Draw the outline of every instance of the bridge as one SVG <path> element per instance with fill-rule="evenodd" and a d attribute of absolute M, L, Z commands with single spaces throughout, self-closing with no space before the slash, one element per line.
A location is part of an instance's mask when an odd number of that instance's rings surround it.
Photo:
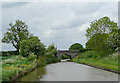
<path fill-rule="evenodd" d="M 70 60 L 71 59 L 78 55 L 79 51 L 77 50 L 58 50 L 58 52 L 56 56 L 59 58 L 60 58 L 64 55 L 66 55 L 70 56 Z"/>

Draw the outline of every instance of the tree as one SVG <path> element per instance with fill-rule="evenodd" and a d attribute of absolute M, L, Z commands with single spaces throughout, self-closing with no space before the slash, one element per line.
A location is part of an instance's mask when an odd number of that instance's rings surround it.
<path fill-rule="evenodd" d="M 24 57 L 28 56 L 32 53 L 35 53 L 33 54 L 37 55 L 37 58 L 39 56 L 43 56 L 45 52 L 45 48 L 44 44 L 42 44 L 38 38 L 39 37 L 31 37 L 27 39 L 21 41 L 20 46 L 20 55 L 24 56 Z"/>
<path fill-rule="evenodd" d="M 19 53 L 20 45 L 21 40 L 29 38 L 29 37 L 33 35 L 29 33 L 28 28 L 28 27 L 23 21 L 17 20 L 15 24 L 9 23 L 11 24 L 9 24 L 11 28 L 6 29 L 9 31 L 5 33 L 3 38 L 2 41 L 4 43 L 9 43 L 13 45 Z"/>
<path fill-rule="evenodd" d="M 53 56 L 57 54 L 57 48 L 53 45 L 55 44 L 51 44 L 51 46 L 50 44 L 46 50 L 47 55 L 49 55 Z"/>
<path fill-rule="evenodd" d="M 89 49 L 99 51 L 99 50 L 104 48 L 105 47 L 107 43 L 107 39 L 109 35 L 107 34 L 102 34 L 98 33 L 96 34 L 95 34 L 88 40 L 86 44 L 86 48 Z"/>
<path fill-rule="evenodd" d="M 52 45 L 49 45 L 45 52 L 46 52 L 47 63 L 56 62 L 60 61 L 59 60 L 58 56 L 57 58 L 56 56 L 57 52 L 57 48 L 53 45 L 55 44 L 50 44 Z"/>
<path fill-rule="evenodd" d="M 86 42 L 86 47 L 93 50 L 98 51 L 100 53 L 101 53 L 102 56 L 105 56 L 106 54 L 106 56 L 112 53 L 111 48 L 109 48 L 107 42 L 108 44 L 108 40 L 107 40 L 110 34 L 115 33 L 118 28 L 117 23 L 115 23 L 115 22 L 110 20 L 110 18 L 105 16 L 106 17 L 99 18 L 101 19 L 96 20 L 93 22 L 91 22 L 90 27 L 86 30 L 86 34 L 85 34 L 89 39 L 87 43 Z"/>
<path fill-rule="evenodd" d="M 104 56 L 106 56 L 110 54 L 111 53 L 110 49 L 107 44 L 108 40 L 107 42 L 107 39 L 109 35 L 110 34 L 104 34 L 106 33 L 102 34 L 98 33 L 96 34 L 95 34 L 87 41 L 86 45 L 86 49 L 94 50 L 95 51 L 99 52 L 99 55 Z"/>
<path fill-rule="evenodd" d="M 84 51 L 84 49 L 82 45 L 78 43 L 74 43 L 76 44 L 72 44 L 69 49 L 70 50 L 75 50 Z"/>
<path fill-rule="evenodd" d="M 120 29 L 117 29 L 115 32 L 111 33 L 110 34 L 108 38 L 107 37 L 108 45 L 109 47 L 114 50 L 118 48 L 119 46 L 120 48 Z"/>
<path fill-rule="evenodd" d="M 96 20 L 93 22 L 91 22 L 90 27 L 85 31 L 88 33 L 84 34 L 89 38 L 90 38 L 95 34 L 99 33 L 102 34 L 107 33 L 111 33 L 115 31 L 117 28 L 118 30 L 117 22 L 116 24 L 113 20 L 112 22 L 109 17 L 105 16 L 105 17 L 98 19 L 100 20 Z"/>

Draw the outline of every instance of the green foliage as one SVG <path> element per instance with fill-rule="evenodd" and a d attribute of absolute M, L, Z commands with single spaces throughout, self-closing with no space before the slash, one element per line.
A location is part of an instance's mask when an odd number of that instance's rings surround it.
<path fill-rule="evenodd" d="M 80 52 L 84 51 L 84 49 L 82 45 L 78 43 L 74 43 L 76 44 L 72 44 L 69 49 L 70 50 L 79 50 Z"/>
<path fill-rule="evenodd" d="M 7 70 L 9 69 L 3 69 L 2 72 L 2 80 L 4 81 L 8 81 L 13 80 L 13 78 L 16 73 L 17 72 L 11 69 Z"/>
<path fill-rule="evenodd" d="M 32 53 L 28 56 L 29 60 L 34 60 L 38 57 L 33 53 Z"/>
<path fill-rule="evenodd" d="M 2 60 L 2 67 L 1 65 L 2 69 L 2 81 L 11 81 L 15 79 L 15 78 L 18 74 L 18 72 L 22 71 L 20 70 L 25 68 L 28 66 L 26 66 L 23 68 L 21 65 L 31 64 L 27 59 L 20 56 L 16 56 L 12 57 L 7 56 L 5 57 L 9 57 L 9 59 L 5 58 L 7 59 Z"/>
<path fill-rule="evenodd" d="M 37 60 L 37 65 L 38 67 L 45 66 L 47 63 L 46 58 L 43 56 L 39 56 Z"/>
<path fill-rule="evenodd" d="M 48 47 L 45 52 L 46 54 L 47 63 L 54 63 L 59 61 L 59 60 L 56 56 L 57 52 L 57 48 L 53 45 L 55 44 L 53 44 L 49 46 Z"/>
<path fill-rule="evenodd" d="M 90 25 L 90 28 L 87 29 L 86 32 L 87 32 L 86 35 L 89 39 L 86 44 L 86 48 L 89 49 L 94 50 L 99 52 L 101 56 L 108 56 L 108 55 L 113 53 L 114 51 L 114 47 L 110 44 L 113 44 L 114 41 L 114 45 L 116 46 L 118 45 L 115 45 L 117 41 L 115 40 L 119 37 L 115 37 L 115 35 L 113 36 L 112 34 L 116 33 L 117 28 L 118 30 L 117 22 L 116 24 L 113 20 L 112 22 L 109 17 L 104 17 L 102 18 L 101 18 L 97 20 L 96 19 L 93 23 L 92 21 Z"/>
<path fill-rule="evenodd" d="M 100 34 L 98 33 L 94 35 L 87 41 L 86 46 L 87 49 L 98 50 L 99 50 L 100 47 L 105 47 L 108 35 L 109 34 Z"/>
<path fill-rule="evenodd" d="M 109 33 L 113 32 L 118 28 L 117 23 L 116 24 L 113 20 L 112 22 L 109 17 L 106 16 L 101 18 L 97 20 L 96 20 L 93 22 L 91 22 L 90 27 L 85 31 L 87 32 L 86 35 L 89 39 L 90 38 L 95 34 L 100 33 L 100 34 Z"/>
<path fill-rule="evenodd" d="M 51 44 L 51 46 L 50 44 L 46 50 L 46 53 L 50 54 L 54 54 L 53 55 L 57 53 L 57 48 L 53 45 L 55 44 Z"/>
<path fill-rule="evenodd" d="M 39 56 L 38 59 L 34 59 L 37 57 L 32 53 L 29 57 L 18 56 L 12 57 L 11 58 L 9 56 L 5 56 L 10 58 L 8 59 L 7 58 L 4 60 L 2 60 L 2 64 L 0 64 L 0 69 L 2 69 L 2 81 L 9 81 L 16 80 L 14 79 L 18 76 L 24 75 L 25 72 L 28 73 L 32 70 L 38 67 L 45 66 L 47 62 L 46 57 L 44 56 Z"/>
<path fill-rule="evenodd" d="M 44 55 L 45 47 L 40 41 L 38 38 L 39 37 L 29 37 L 31 38 L 21 41 L 20 48 L 20 55 L 25 56 L 29 56 L 30 53 L 34 53 L 35 55 L 40 56 Z"/>
<path fill-rule="evenodd" d="M 9 24 L 11 28 L 6 29 L 9 31 L 5 33 L 3 38 L 2 41 L 4 43 L 9 43 L 13 45 L 19 53 L 20 45 L 21 40 L 26 39 L 30 36 L 31 36 L 33 35 L 29 33 L 28 28 L 28 27 L 23 21 L 17 20 L 15 24 L 9 23 L 11 24 Z"/>
<path fill-rule="evenodd" d="M 87 51 L 82 53 L 81 53 L 79 57 L 79 58 L 83 59 L 84 58 L 100 58 L 101 54 L 100 56 L 99 52 L 95 51 Z"/>
<path fill-rule="evenodd" d="M 119 47 L 120 47 L 120 29 L 117 30 L 112 33 L 111 32 L 108 38 L 107 37 L 108 45 L 112 50 L 114 50 Z"/>
<path fill-rule="evenodd" d="M 73 59 L 71 60 L 74 61 L 78 63 L 82 63 L 90 65 L 98 66 L 104 68 L 115 70 L 115 71 L 120 71 L 120 70 L 118 70 L 118 63 L 119 65 L 118 60 L 120 57 L 111 55 L 106 57 L 101 57 L 103 58 L 99 57 L 95 58 L 97 56 L 101 56 L 99 52 L 93 51 L 88 51 L 81 53 L 81 54 Z"/>
<path fill-rule="evenodd" d="M 3 60 L 11 58 L 11 56 L 0 56 L 0 59 Z"/>
<path fill-rule="evenodd" d="M 81 53 L 78 57 L 78 59 L 94 59 L 98 60 L 103 61 L 103 64 L 106 59 L 108 62 L 112 60 L 114 61 L 110 64 L 112 64 L 115 60 L 116 66 L 118 63 L 117 64 L 118 60 L 118 56 L 115 56 L 111 54 L 110 56 L 101 57 L 99 56 L 103 56 L 100 54 L 103 54 L 97 51 L 88 51 Z M 117 61 L 117 62 L 116 63 L 116 61 Z"/>
<path fill-rule="evenodd" d="M 1 60 L 2 58 L 2 63 L 0 65 L 0 69 L 2 68 L 3 72 L 2 70 L 2 81 L 8 81 L 15 80 L 16 77 L 23 75 L 26 73 L 30 73 L 29 72 L 37 67 L 44 66 L 48 63 L 58 62 L 59 60 L 56 56 L 57 52 L 57 48 L 53 45 L 54 44 L 50 45 L 46 50 L 44 44 L 42 44 L 40 40 L 39 41 L 38 37 L 34 37 L 30 34 L 29 33 L 27 25 L 23 22 L 18 20 L 17 19 L 16 24 L 13 25 L 12 23 L 10 24 L 11 28 L 7 30 L 10 30 L 5 34 L 3 40 L 2 38 L 2 42 L 7 43 L 12 43 L 13 45 L 17 50 L 18 51 L 10 52 L 12 51 L 4 52 L 0 52 L 0 55 L 7 55 L 12 55 L 16 53 L 19 53 L 19 48 L 20 50 L 20 56 L 12 56 L 14 57 L 10 56 L 11 57 L 7 56 L 2 57 L 2 56 L 0 58 Z M 1 77 L 0 79 L 1 81 Z"/>
<path fill-rule="evenodd" d="M 108 46 L 107 43 L 108 34 L 100 34 L 98 33 L 94 35 L 87 41 L 86 46 L 86 48 L 89 49 L 97 51 L 102 53 L 106 56 L 112 53 L 112 52 Z"/>
<path fill-rule="evenodd" d="M 17 51 L 2 51 L 2 56 L 8 56 L 15 55 L 19 55 L 19 52 Z"/>

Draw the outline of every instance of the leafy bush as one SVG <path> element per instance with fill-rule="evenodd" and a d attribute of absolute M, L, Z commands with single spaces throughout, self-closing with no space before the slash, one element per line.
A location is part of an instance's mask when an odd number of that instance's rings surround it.
<path fill-rule="evenodd" d="M 38 67 L 43 66 L 45 66 L 47 63 L 46 58 L 43 56 L 39 56 L 37 60 L 37 65 Z"/>
<path fill-rule="evenodd" d="M 59 62 L 59 58 L 55 57 L 57 56 L 52 55 L 48 55 L 46 56 L 47 64 L 52 63 L 54 63 Z"/>
<path fill-rule="evenodd" d="M 91 51 L 87 51 L 85 52 L 80 54 L 79 58 L 92 58 L 92 52 Z"/>
<path fill-rule="evenodd" d="M 2 52 L 2 56 L 6 56 L 15 55 L 19 55 L 19 52 L 17 51 L 0 51 Z"/>
<path fill-rule="evenodd" d="M 37 56 L 33 53 L 32 52 L 29 56 L 29 60 L 33 60 L 37 58 Z"/>
<path fill-rule="evenodd" d="M 14 75 L 15 77 L 16 71 L 12 69 L 7 70 L 9 69 L 2 69 L 2 81 L 8 81 L 13 80 Z"/>
<path fill-rule="evenodd" d="M 25 56 L 23 57 L 28 56 L 29 56 L 30 53 L 33 53 L 38 56 L 40 55 L 44 55 L 45 47 L 40 41 L 38 38 L 39 37 L 30 37 L 29 39 L 23 40 L 20 44 L 20 55 Z"/>
<path fill-rule="evenodd" d="M 100 58 L 104 56 L 104 53 L 101 53 L 97 51 L 88 51 L 81 53 L 79 57 L 80 58 L 97 58 L 95 59 Z"/>
<path fill-rule="evenodd" d="M 48 47 L 45 52 L 46 54 L 47 64 L 52 63 L 58 62 L 59 60 L 60 59 L 56 57 L 57 52 L 57 48 L 53 45 L 55 44 L 53 44 L 49 46 Z"/>
<path fill-rule="evenodd" d="M 100 53 L 99 55 L 101 55 L 101 57 L 103 56 L 107 56 L 112 53 L 111 52 L 111 51 L 108 46 L 107 43 L 108 34 L 102 34 L 98 33 L 96 34 L 95 34 L 87 41 L 86 46 L 87 49 L 90 49 Z"/>

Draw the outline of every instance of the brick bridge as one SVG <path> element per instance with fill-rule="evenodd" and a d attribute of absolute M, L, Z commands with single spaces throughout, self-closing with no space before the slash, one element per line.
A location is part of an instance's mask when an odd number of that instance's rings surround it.
<path fill-rule="evenodd" d="M 62 56 L 62 55 L 66 55 L 70 56 L 70 60 L 71 59 L 78 55 L 79 51 L 77 50 L 58 50 L 58 52 L 56 56 L 59 58 L 63 57 Z"/>

